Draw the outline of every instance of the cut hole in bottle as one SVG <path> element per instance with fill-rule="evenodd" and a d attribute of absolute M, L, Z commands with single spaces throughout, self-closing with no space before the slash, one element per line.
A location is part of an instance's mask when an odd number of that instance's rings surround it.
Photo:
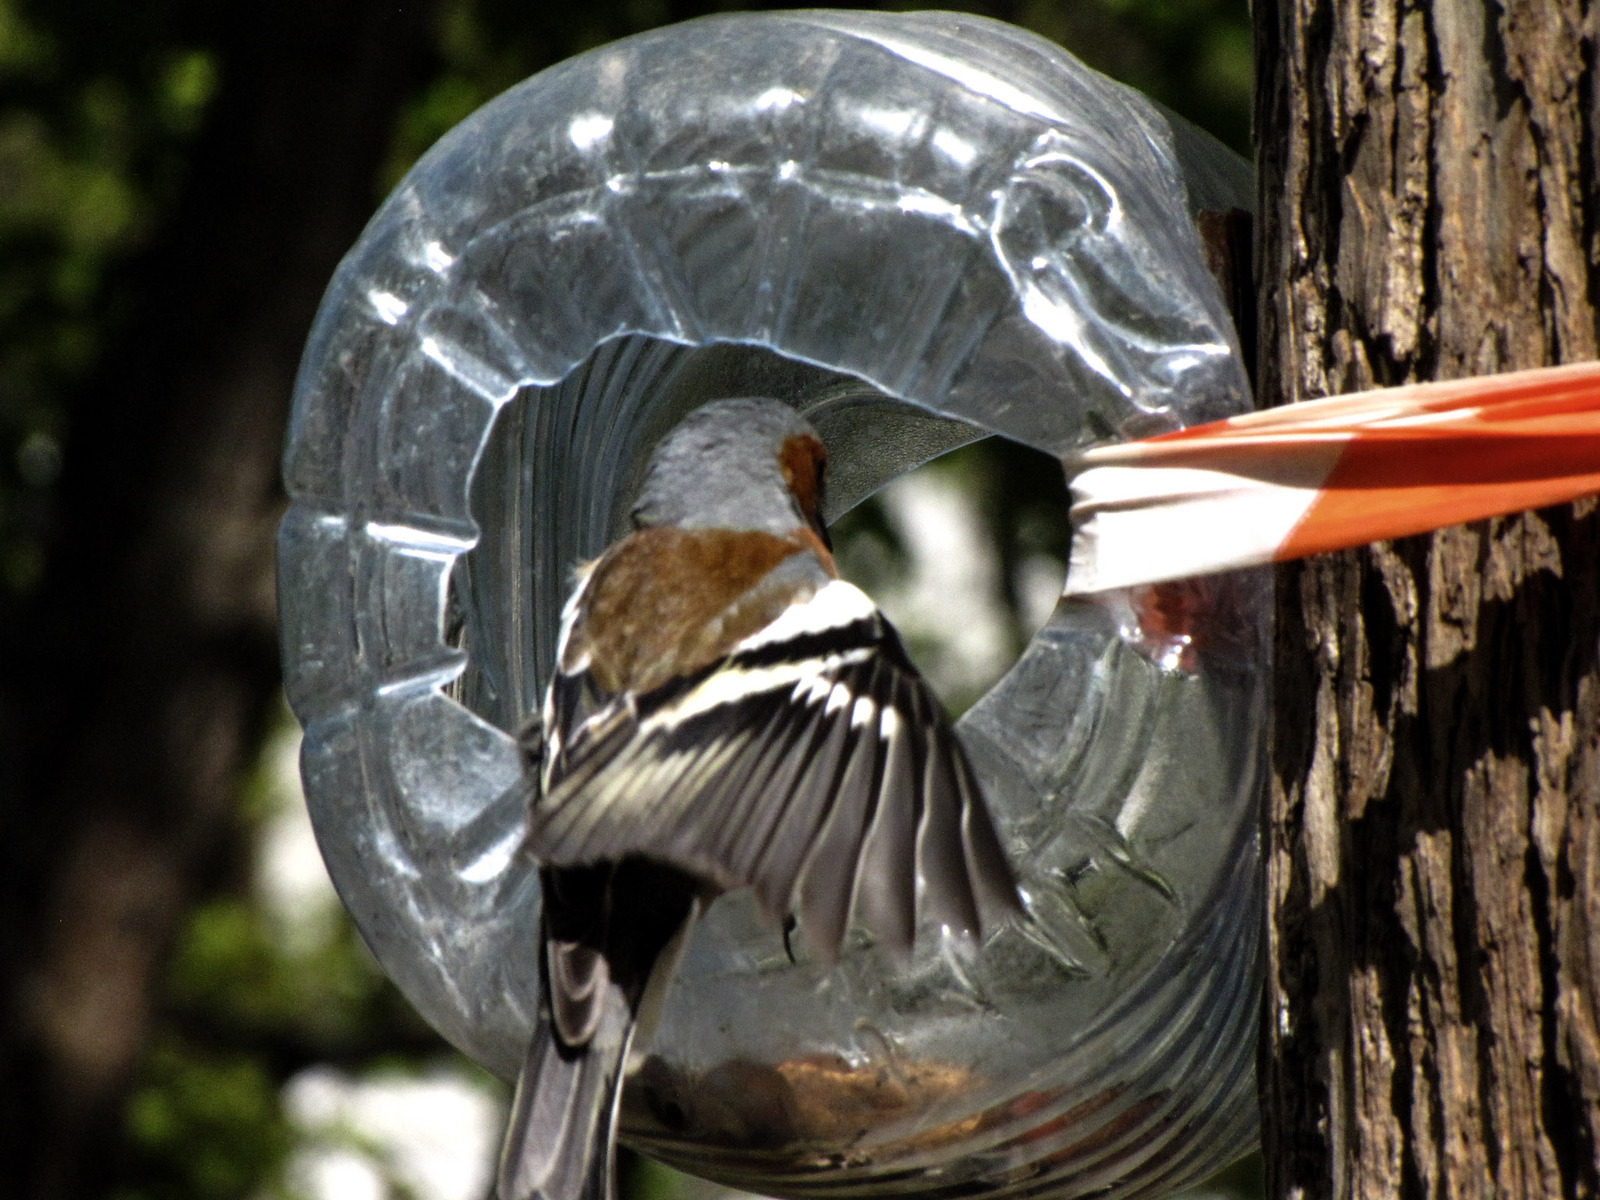
<path fill-rule="evenodd" d="M 869 593 L 899 630 L 914 660 L 955 716 L 960 714 L 999 680 L 1054 609 L 1062 589 L 1070 540 L 1066 491 L 1060 463 L 1051 456 L 1003 438 L 992 437 L 958 449 L 896 479 L 842 517 L 831 529 L 841 573 Z"/>
<path fill-rule="evenodd" d="M 450 695 L 501 728 L 512 732 L 538 710 L 551 668 L 559 617 L 575 568 L 627 532 L 629 510 L 653 445 L 689 411 L 716 398 L 768 394 L 792 404 L 815 425 L 830 451 L 826 514 L 843 514 L 895 477 L 983 436 L 982 430 L 886 395 L 864 380 L 743 344 L 687 346 L 632 334 L 605 342 L 559 384 L 527 389 L 498 412 L 471 485 L 473 515 L 481 533 L 478 545 L 452 571 L 443 633 L 448 644 L 466 651 L 468 663 Z M 895 492 L 900 533 L 886 542 L 891 561 L 898 546 L 977 546 L 965 559 L 933 552 L 915 582 L 928 616 L 909 636 L 933 657 L 954 664 L 972 656 L 934 646 L 944 630 L 997 629 L 975 669 L 939 670 L 933 685 L 959 712 L 1004 672 L 1031 631 L 1047 614 L 1040 579 L 1053 573 L 1050 589 L 1059 594 L 1065 543 L 1065 496 L 1059 464 L 1049 456 L 992 438 L 985 445 Z M 980 603 L 988 617 L 951 610 L 943 617 L 939 598 L 972 594 L 972 579 L 948 576 L 946 562 L 998 581 Z M 1023 528 L 986 549 L 996 521 L 1022 513 Z M 847 531 L 856 523 L 885 525 L 881 505 L 839 526 Z M 1040 532 L 1040 514 L 1053 504 L 1059 529 Z M 1026 551 L 1026 547 L 1054 547 L 1054 561 Z M 972 567 L 977 555 L 1002 566 Z"/>

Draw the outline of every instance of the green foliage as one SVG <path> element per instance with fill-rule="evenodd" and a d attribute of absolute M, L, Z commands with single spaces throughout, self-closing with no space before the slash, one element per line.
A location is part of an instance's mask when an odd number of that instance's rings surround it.
<path fill-rule="evenodd" d="M 244 1051 L 221 1053 L 201 1051 L 169 1033 L 157 1042 L 148 1055 L 143 1082 L 127 1103 L 126 1120 L 130 1146 L 141 1162 L 140 1182 L 117 1190 L 115 1200 L 231 1200 L 254 1193 L 279 1170 L 292 1144 L 292 1133 L 279 1105 L 279 1083 L 254 1054 Z"/>
<path fill-rule="evenodd" d="M 204 1029 L 216 1040 L 244 1045 L 268 1041 L 296 1059 L 327 1055 L 346 1057 L 368 1050 L 381 1053 L 382 1043 L 373 1044 L 370 1031 L 399 1024 L 409 1037 L 422 1036 L 423 1026 L 401 1004 L 346 919 L 329 920 L 328 935 L 301 949 L 288 949 L 259 904 L 245 896 L 230 896 L 203 903 L 192 912 L 171 968 L 168 998 L 175 1014 L 192 1029 Z"/>
<path fill-rule="evenodd" d="M 217 84 L 217 63 L 201 48 L 160 45 L 160 24 L 153 21 L 122 44 L 101 42 L 57 9 L 30 12 L 13 0 L 0 0 L 0 260 L 6 264 L 0 275 L 0 606 L 32 589 L 42 569 L 67 423 L 66 396 L 94 367 L 128 302 L 113 285 L 118 268 L 150 238 L 181 181 L 183 150 L 199 126 Z"/>
<path fill-rule="evenodd" d="M 1022 0 L 1014 21 L 1066 46 L 1089 65 L 1144 92 L 1215 134 L 1241 153 L 1249 154 L 1252 71 L 1252 39 L 1248 4 L 1234 0 L 1075 0 Z"/>
<path fill-rule="evenodd" d="M 309 1066 L 332 1062 L 357 1071 L 390 1070 L 448 1053 L 378 968 L 330 890 L 311 894 L 291 913 L 264 902 L 262 888 L 243 881 L 191 910 L 169 966 L 160 1032 L 148 1054 L 126 1115 L 130 1162 L 116 1200 L 217 1200 L 248 1195 L 288 1197 L 283 1171 L 299 1135 L 282 1109 L 281 1092 L 288 1079 Z M 304 804 L 284 770 L 293 760 L 286 712 L 239 807 L 245 845 L 259 846 L 292 807 Z"/>
<path fill-rule="evenodd" d="M 1218 1200 L 1231 1200 L 1236 1197 L 1241 1200 L 1265 1195 L 1265 1174 L 1263 1161 L 1260 1152 L 1255 1152 L 1243 1158 L 1217 1174 L 1207 1185 L 1207 1189 L 1215 1192 Z"/>

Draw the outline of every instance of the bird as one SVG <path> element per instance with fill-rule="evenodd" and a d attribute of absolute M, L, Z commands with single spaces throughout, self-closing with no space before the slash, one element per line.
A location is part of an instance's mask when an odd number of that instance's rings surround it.
<path fill-rule="evenodd" d="M 780 399 L 738 396 L 700 405 L 662 438 L 648 461 L 627 534 L 578 571 L 560 621 L 555 668 L 540 712 L 519 734 L 529 799 L 524 850 L 539 865 L 542 894 L 539 1013 L 516 1091 L 497 1176 L 497 1200 L 615 1200 L 615 1128 L 622 1084 L 637 1047 L 647 1044 L 690 928 L 717 895 L 748 886 L 775 922 L 793 921 L 816 962 L 834 964 L 852 920 L 902 963 L 909 959 L 919 919 L 974 939 L 1020 910 L 1016 880 L 969 763 L 940 702 L 918 673 L 896 632 L 867 595 L 839 577 L 823 517 L 826 449 L 812 426 Z"/>

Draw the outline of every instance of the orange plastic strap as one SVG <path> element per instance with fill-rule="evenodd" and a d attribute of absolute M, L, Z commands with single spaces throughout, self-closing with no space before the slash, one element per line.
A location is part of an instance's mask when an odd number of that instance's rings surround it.
<path fill-rule="evenodd" d="M 1136 442 L 1096 448 L 1067 463 L 1086 486 L 1076 487 L 1074 569 L 1091 576 L 1100 550 L 1089 527 L 1097 514 L 1140 512 L 1141 523 L 1103 524 L 1107 533 L 1150 537 L 1151 580 L 1163 578 L 1162 528 L 1171 527 L 1191 539 L 1211 512 L 1231 527 L 1219 533 L 1215 566 L 1185 554 L 1185 570 L 1194 574 L 1338 549 L 1600 493 L 1600 362 L 1454 381 L 1404 386 L 1296 404 Z M 1096 469 L 1116 468 L 1114 495 L 1096 497 Z M 1145 549 L 1124 545 L 1115 554 L 1122 564 Z M 1213 508 L 1179 515 L 1177 506 L 1209 504 Z M 1121 566 L 1112 587 L 1135 582 Z M 1221 492 L 1230 498 L 1225 511 L 1214 500 Z M 1148 494 L 1140 486 L 1148 472 Z"/>

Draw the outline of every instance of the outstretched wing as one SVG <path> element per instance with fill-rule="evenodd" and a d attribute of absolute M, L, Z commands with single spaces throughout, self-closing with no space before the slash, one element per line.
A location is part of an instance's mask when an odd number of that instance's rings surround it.
<path fill-rule="evenodd" d="M 713 667 L 636 696 L 622 695 L 601 704 L 580 671 L 556 679 L 547 713 L 561 737 L 558 757 L 547 765 L 544 793 L 531 810 L 528 844 L 534 856 L 546 865 L 577 865 L 638 854 L 679 866 L 729 890 L 751 885 L 770 912 L 797 912 L 807 944 L 825 960 L 835 959 L 851 914 L 880 940 L 903 954 L 912 942 L 919 906 L 936 923 L 975 934 L 1018 906 L 1015 883 L 969 765 L 939 702 L 910 664 L 895 633 L 865 594 L 836 579 L 744 641 Z"/>

